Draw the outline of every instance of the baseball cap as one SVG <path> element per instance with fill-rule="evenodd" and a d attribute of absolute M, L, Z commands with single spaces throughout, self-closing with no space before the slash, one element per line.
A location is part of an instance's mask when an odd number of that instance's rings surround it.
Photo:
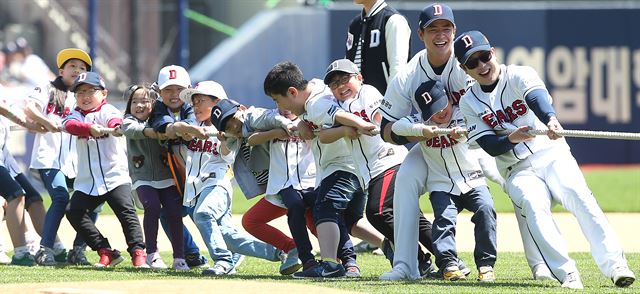
<path fill-rule="evenodd" d="M 480 32 L 475 30 L 463 33 L 456 38 L 454 42 L 454 49 L 455 55 L 458 60 L 461 64 L 465 64 L 470 56 L 476 52 L 481 51 L 487 51 L 491 49 L 491 46 L 487 38 Z"/>
<path fill-rule="evenodd" d="M 220 131 L 224 131 L 226 126 L 227 121 L 236 113 L 240 106 L 239 102 L 229 99 L 221 99 L 212 109 L 211 116 L 211 120 L 212 124 L 216 127 L 216 129 Z"/>
<path fill-rule="evenodd" d="M 103 88 L 101 89 L 106 89 L 106 87 L 104 81 L 100 75 L 98 73 L 94 72 L 87 72 L 79 75 L 74 82 L 70 89 L 71 92 L 76 92 L 76 90 L 79 86 L 83 84 L 87 84 Z"/>
<path fill-rule="evenodd" d="M 71 59 L 78 59 L 86 63 L 88 67 L 87 66 L 87 71 L 90 71 L 92 66 L 92 61 L 90 56 L 86 52 L 81 49 L 75 48 L 68 48 L 62 50 L 58 52 L 57 57 L 57 64 L 58 68 L 63 68 L 66 62 Z"/>
<path fill-rule="evenodd" d="M 223 87 L 218 83 L 214 81 L 204 81 L 199 83 L 193 88 L 187 88 L 180 92 L 180 99 L 186 103 L 190 103 L 193 95 L 200 94 L 211 96 L 220 99 L 229 99 Z"/>
<path fill-rule="evenodd" d="M 330 64 L 326 70 L 326 73 L 324 77 L 324 82 L 327 86 L 331 82 L 331 78 L 334 73 L 342 72 L 352 74 L 358 74 L 359 70 L 357 66 L 351 60 L 347 59 L 339 59 L 334 61 Z"/>
<path fill-rule="evenodd" d="M 419 28 L 422 29 L 426 27 L 436 20 L 442 19 L 447 20 L 455 26 L 454 16 L 451 8 L 447 5 L 438 3 L 434 3 L 424 8 L 421 12 L 419 16 Z"/>
<path fill-rule="evenodd" d="M 425 99 L 415 99 L 421 112 L 422 118 L 425 122 L 429 120 L 433 115 L 446 108 L 449 102 L 448 97 L 445 92 L 444 87 L 440 81 L 430 80 L 424 83 L 423 83 L 416 89 L 416 93 L 425 93 L 420 95 Z"/>
<path fill-rule="evenodd" d="M 170 85 L 178 85 L 187 88 L 191 85 L 191 80 L 189 75 L 183 67 L 175 65 L 170 65 L 162 68 L 159 73 L 158 78 L 158 84 L 160 91 Z"/>

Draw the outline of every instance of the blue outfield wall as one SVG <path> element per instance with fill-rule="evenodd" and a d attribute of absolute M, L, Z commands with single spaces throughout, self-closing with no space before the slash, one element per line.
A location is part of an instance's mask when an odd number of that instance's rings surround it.
<path fill-rule="evenodd" d="M 474 29 L 483 31 L 497 49 L 499 62 L 510 64 L 525 64 L 534 67 L 546 82 L 560 119 L 566 129 L 602 130 L 640 132 L 640 39 L 636 31 L 640 24 L 640 4 L 626 3 L 624 8 L 614 8 L 609 1 L 606 7 L 581 8 L 520 4 L 516 7 L 506 7 L 502 3 L 470 6 L 453 5 L 458 33 Z M 258 28 L 254 22 L 249 28 L 246 24 L 241 30 L 258 31 L 251 42 L 243 44 L 235 38 L 224 42 L 236 44 L 236 48 L 223 43 L 192 70 L 194 81 L 209 79 L 220 81 L 225 87 L 229 95 L 249 105 L 273 107 L 273 102 L 262 93 L 263 77 L 273 64 L 286 59 L 298 63 L 308 77 L 321 77 L 326 66 L 333 60 L 344 56 L 347 24 L 358 12 L 356 5 L 343 5 L 329 10 L 307 9 L 264 12 L 260 18 L 270 15 L 271 22 L 264 22 Z M 611 140 L 569 138 L 568 141 L 579 163 L 640 163 L 640 142 Z M 416 33 L 418 16 L 423 5 L 398 5 L 400 10 L 407 18 L 412 29 L 412 53 L 424 48 Z M 204 66 L 214 64 L 213 60 L 217 61 L 217 66 Z"/>

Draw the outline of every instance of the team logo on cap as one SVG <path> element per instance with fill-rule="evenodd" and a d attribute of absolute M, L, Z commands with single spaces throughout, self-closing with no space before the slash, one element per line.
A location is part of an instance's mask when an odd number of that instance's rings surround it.
<path fill-rule="evenodd" d="M 173 69 L 172 69 L 170 70 L 169 71 L 169 79 L 176 79 L 177 77 L 177 71 Z"/>
<path fill-rule="evenodd" d="M 87 76 L 87 73 L 80 73 L 82 74 L 78 75 L 78 82 L 84 82 L 82 81 L 86 80 Z"/>
<path fill-rule="evenodd" d="M 465 48 L 468 48 L 473 45 L 473 41 L 471 37 L 468 35 L 466 35 L 461 38 L 461 39 L 464 43 L 465 44 Z"/>
<path fill-rule="evenodd" d="M 217 119 L 219 119 L 222 114 L 222 112 L 220 108 L 219 107 L 215 107 L 212 113 L 216 118 Z"/>
<path fill-rule="evenodd" d="M 434 7 L 434 15 L 437 16 L 442 15 L 443 13 L 443 9 L 441 5 L 440 4 L 436 4 L 432 7 Z"/>

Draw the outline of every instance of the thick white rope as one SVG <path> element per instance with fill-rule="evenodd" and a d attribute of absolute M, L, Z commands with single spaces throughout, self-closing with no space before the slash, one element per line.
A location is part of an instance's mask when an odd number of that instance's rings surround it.
<path fill-rule="evenodd" d="M 556 131 L 557 135 L 568 137 L 591 138 L 605 139 L 628 140 L 640 140 L 640 133 L 619 132 L 605 131 L 598 131 L 576 130 L 563 130 L 561 131 Z M 533 130 L 529 130 L 530 134 L 539 136 L 547 134 L 548 130 L 544 129 L 535 129 Z M 451 133 L 452 129 L 443 128 L 439 128 L 435 130 L 435 134 L 446 134 Z M 455 133 L 460 133 L 464 134 L 468 133 L 466 129 L 460 129 Z"/>

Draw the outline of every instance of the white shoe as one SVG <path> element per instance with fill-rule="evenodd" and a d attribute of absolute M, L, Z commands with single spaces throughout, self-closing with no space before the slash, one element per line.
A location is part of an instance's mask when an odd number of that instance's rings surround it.
<path fill-rule="evenodd" d="M 635 280 L 636 279 L 634 273 L 627 267 L 619 267 L 614 270 L 612 280 L 616 286 L 621 287 L 627 287 L 631 285 Z"/>
<path fill-rule="evenodd" d="M 552 275 L 550 269 L 546 266 L 547 265 L 542 263 L 534 266 L 533 271 L 533 276 L 534 280 L 555 280 L 555 279 Z"/>
<path fill-rule="evenodd" d="M 582 283 L 579 275 L 578 272 L 573 272 L 568 274 L 567 274 L 561 286 L 561 287 L 565 288 L 574 289 L 583 289 L 584 287 Z"/>
<path fill-rule="evenodd" d="M 380 280 L 387 281 L 412 280 L 406 275 L 406 273 L 402 270 L 394 267 L 391 271 L 382 274 L 379 278 Z"/>
<path fill-rule="evenodd" d="M 147 255 L 147 263 L 151 269 L 167 269 L 167 266 L 162 259 L 159 253 L 158 252 L 154 252 L 152 253 Z"/>
<path fill-rule="evenodd" d="M 0 264 L 9 264 L 11 263 L 11 259 L 4 251 L 0 251 Z"/>
<path fill-rule="evenodd" d="M 172 268 L 177 271 L 186 271 L 190 270 L 190 269 L 185 260 L 186 259 L 180 258 L 174 258 L 173 264 Z"/>

